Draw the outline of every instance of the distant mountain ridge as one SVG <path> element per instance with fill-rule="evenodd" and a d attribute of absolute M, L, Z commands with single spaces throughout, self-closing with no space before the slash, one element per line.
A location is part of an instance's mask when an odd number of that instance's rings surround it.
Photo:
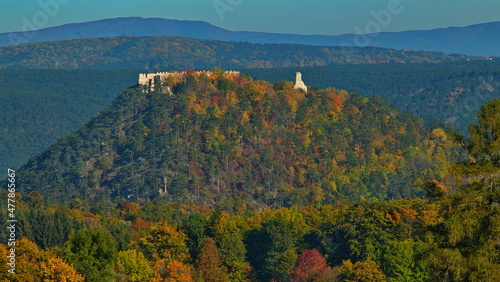
<path fill-rule="evenodd" d="M 368 64 L 391 63 L 435 63 L 459 61 L 484 61 L 484 57 L 470 56 L 455 54 L 449 55 L 437 52 L 394 50 L 376 47 L 335 47 L 292 44 L 258 44 L 254 43 L 196 39 L 188 37 L 170 36 L 122 36 L 107 38 L 90 38 L 25 44 L 17 46 L 0 47 L 0 69 L 140 69 L 157 70 L 210 69 L 216 66 L 228 69 L 318 66 L 334 64 Z"/>
<path fill-rule="evenodd" d="M 335 36 L 321 35 L 307 35 L 238 31 L 227 30 L 202 21 L 175 20 L 156 18 L 129 17 L 106 19 L 88 22 L 67 24 L 59 26 L 42 29 L 29 34 L 21 32 L 0 33 L 0 47 L 25 43 L 67 40 L 73 39 L 124 36 L 142 36 L 163 35 L 182 36 L 203 39 L 258 43 L 285 43 L 330 46 L 371 46 L 397 49 L 435 51 L 451 54 L 455 53 L 482 56 L 500 56 L 500 50 L 496 47 L 500 45 L 500 22 L 494 22 L 461 27 L 453 27 L 428 30 L 418 30 L 398 32 L 384 32 L 366 35 L 347 34 Z"/>

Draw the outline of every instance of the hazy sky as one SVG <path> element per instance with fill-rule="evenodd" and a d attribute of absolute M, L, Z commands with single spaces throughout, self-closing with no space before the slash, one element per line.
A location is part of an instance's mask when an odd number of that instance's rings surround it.
<path fill-rule="evenodd" d="M 500 21 L 500 0 L 311 0 L 307 1 L 289 0 L 151 0 L 147 1 L 129 0 L 22 0 L 6 1 L 0 2 L 0 32 L 19 31 L 28 29 L 55 26 L 67 23 L 88 21 L 106 18 L 134 16 L 206 21 L 215 25 L 231 30 L 259 31 L 268 32 L 310 34 L 325 34 L 332 35 L 348 33 L 356 33 L 356 26 L 362 31 L 379 15 L 379 20 L 383 23 L 381 31 L 397 31 L 415 29 L 428 29 L 453 26 L 461 26 L 494 21 Z"/>

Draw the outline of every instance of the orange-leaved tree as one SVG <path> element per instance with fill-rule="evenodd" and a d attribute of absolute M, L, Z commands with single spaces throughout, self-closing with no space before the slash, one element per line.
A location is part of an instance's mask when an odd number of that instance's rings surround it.
<path fill-rule="evenodd" d="M 200 272 L 206 282 L 224 282 L 229 281 L 227 273 L 228 269 L 222 264 L 217 247 L 213 239 L 207 237 L 204 241 L 197 260 L 195 265 L 197 270 Z"/>
<path fill-rule="evenodd" d="M 333 279 L 333 273 L 331 268 L 327 266 L 326 258 L 316 249 L 303 251 L 298 258 L 292 271 L 291 281 L 295 282 L 310 281 L 329 281 L 329 279 Z"/>

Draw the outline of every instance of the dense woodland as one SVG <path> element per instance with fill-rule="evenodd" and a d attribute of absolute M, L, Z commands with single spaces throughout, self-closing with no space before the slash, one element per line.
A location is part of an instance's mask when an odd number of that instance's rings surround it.
<path fill-rule="evenodd" d="M 70 134 L 83 125 L 93 117 L 97 116 L 102 109 L 109 106 L 124 89 L 136 83 L 139 71 L 127 70 L 108 71 L 66 70 L 12 70 L 8 71 L 0 70 L 0 99 L 2 103 L 2 111 L 0 115 L 0 160 L 1 178 L 5 178 L 7 168 L 17 169 L 32 156 L 46 148 L 61 137 Z"/>
<path fill-rule="evenodd" d="M 16 174 L 17 264 L 15 276 L 8 274 L 6 261 L 9 248 L 0 244 L 0 258 L 4 268 L 0 276 L 5 281 L 493 281 L 500 276 L 500 206 L 499 173 L 500 100 L 492 100 L 482 107 L 475 125 L 471 125 L 467 136 L 437 126 L 425 127 L 423 120 L 408 112 L 402 112 L 378 96 L 364 97 L 334 88 L 321 89 L 313 87 L 307 92 L 294 89 L 292 82 L 278 81 L 273 84 L 244 75 L 227 75 L 216 68 L 210 76 L 189 71 L 184 77 L 168 79 L 156 92 L 146 93 L 138 86 L 127 89 L 100 115 L 29 160 Z M 0 221 L 4 230 L 8 214 L 0 212 Z M 7 201 L 1 201 L 0 208 L 7 211 Z M 167 86 L 174 94 L 164 93 Z M 7 190 L 0 192 L 7 199 Z M 6 233 L 0 240 L 6 242 Z"/>
<path fill-rule="evenodd" d="M 35 153 L 16 173 L 15 209 L 0 200 L 0 226 L 5 232 L 9 213 L 16 214 L 16 275 L 8 274 L 7 256 L 12 246 L 5 246 L 9 233 L 0 232 L 0 281 L 200 281 L 498 281 L 500 269 L 500 99 L 489 100 L 499 96 L 500 64 L 487 58 L 434 52 L 346 47 L 328 47 L 287 44 L 259 44 L 213 41 L 169 36 L 84 39 L 38 43 L 0 48 L 0 79 L 3 110 L 0 119 L 0 168 L 17 167 Z M 229 69 L 243 70 L 241 75 L 229 75 L 216 67 L 210 75 L 189 71 L 183 77 L 172 77 L 150 94 L 137 84 L 137 73 L 190 68 L 209 69 L 216 65 Z M 310 91 L 295 90 L 291 79 L 300 70 Z M 3 200 L 15 196 L 1 188 Z M 4 188 L 13 181 L 11 176 L 1 184 Z"/>
<path fill-rule="evenodd" d="M 250 75 L 273 83 L 280 80 L 289 80 L 298 70 L 302 73 L 303 79 L 308 85 L 322 88 L 333 87 L 368 96 L 378 95 L 387 101 L 397 106 L 400 110 L 409 111 L 424 119 L 428 123 L 434 120 L 445 122 L 465 133 L 470 123 L 476 123 L 475 116 L 481 105 L 490 99 L 500 97 L 500 62 L 488 61 L 467 61 L 465 62 L 458 62 L 434 64 L 382 64 L 360 65 L 336 65 L 317 67 L 292 68 L 254 69 L 241 70 Z"/>
<path fill-rule="evenodd" d="M 200 69 L 210 69 L 214 66 L 220 66 L 227 69 L 240 68 L 265 68 L 280 67 L 321 66 L 333 64 L 412 63 L 423 62 L 437 63 L 442 62 L 472 60 L 485 60 L 485 58 L 454 54 L 450 55 L 437 52 L 394 50 L 374 47 L 328 47 L 291 44 L 258 44 L 239 42 L 228 42 L 208 40 L 201 40 L 184 37 L 164 36 L 136 37 L 123 37 L 84 39 L 26 44 L 0 48 L 0 69 L 147 69 L 151 70 L 162 69 L 170 70 L 191 68 Z"/>
<path fill-rule="evenodd" d="M 354 204 L 339 201 L 329 205 L 310 205 L 250 211 L 243 207 L 233 211 L 176 203 L 167 203 L 160 199 L 139 204 L 126 200 L 116 204 L 94 201 L 86 202 L 76 198 L 65 204 L 52 202 L 34 190 L 26 195 L 17 194 L 18 202 L 19 236 L 24 238 L 16 242 L 17 275 L 8 275 L 6 265 L 7 247 L 0 245 L 1 258 L 4 269 L 0 274 L 5 281 L 295 281 L 496 281 L 500 274 L 500 207 L 498 138 L 500 134 L 500 100 L 496 99 L 483 106 L 478 116 L 478 125 L 470 126 L 470 137 L 454 136 L 468 153 L 468 157 L 450 167 L 458 181 L 456 191 L 434 179 L 425 180 L 426 199 L 375 201 L 364 201 Z M 1 201 L 0 207 L 6 211 L 6 201 Z M 5 213 L 0 213 L 2 223 L 6 222 Z M 7 193 L 2 189 L 4 199 Z"/>
<path fill-rule="evenodd" d="M 181 79 L 170 79 L 164 87 L 170 87 L 175 94 L 165 94 L 160 91 L 145 94 L 140 86 L 128 89 L 108 108 L 76 132 L 63 138 L 31 159 L 21 168 L 18 178 L 22 192 L 38 191 L 52 201 L 68 201 L 76 197 L 92 201 L 120 202 L 126 199 L 139 203 L 158 198 L 170 202 L 178 201 L 205 206 L 221 206 L 231 210 L 243 206 L 254 208 L 333 203 L 337 201 L 382 200 L 421 197 L 424 190 L 416 188 L 426 179 L 434 179 L 448 183 L 452 181 L 448 170 L 451 164 L 460 154 L 458 147 L 451 142 L 440 128 L 426 129 L 421 119 L 407 112 L 403 113 L 376 96 L 368 98 L 333 88 L 306 92 L 294 89 L 292 82 L 279 82 L 274 85 L 243 75 L 211 75 L 191 73 Z"/>
<path fill-rule="evenodd" d="M 6 267 L 7 248 L 0 244 L 2 267 L 0 277 L 9 281 L 74 281 L 105 281 L 271 281 L 418 281 L 496 281 L 500 268 L 499 242 L 500 232 L 499 208 L 478 197 L 489 198 L 491 194 L 487 184 L 478 189 L 479 184 L 475 187 L 463 187 L 463 191 L 429 200 L 402 200 L 379 203 L 363 202 L 353 205 L 342 203 L 317 207 L 268 209 L 261 212 L 240 212 L 233 214 L 222 211 L 205 210 L 192 206 L 167 204 L 163 202 L 149 202 L 143 205 L 125 201 L 117 205 L 96 208 L 91 211 L 81 209 L 81 202 L 75 201 L 69 205 L 50 204 L 37 192 L 30 193 L 19 205 L 18 215 L 23 219 L 19 224 L 22 228 L 17 235 L 25 237 L 16 243 L 17 272 L 15 276 L 7 274 Z"/>

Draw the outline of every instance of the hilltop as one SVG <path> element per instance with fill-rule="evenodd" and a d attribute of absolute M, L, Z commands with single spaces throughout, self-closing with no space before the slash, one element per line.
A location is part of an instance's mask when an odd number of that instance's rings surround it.
<path fill-rule="evenodd" d="M 91 201 L 109 200 L 119 202 L 125 199 L 140 202 L 156 199 L 230 208 L 240 205 L 256 208 L 270 206 L 306 205 L 310 203 L 331 203 L 342 200 L 409 198 L 422 196 L 423 191 L 415 186 L 419 179 L 431 178 L 449 182 L 448 169 L 454 150 L 441 129 L 427 130 L 420 119 L 408 113 L 402 113 L 378 97 L 366 98 L 333 88 L 306 92 L 294 88 L 291 82 L 272 84 L 235 73 L 225 74 L 215 70 L 213 74 L 188 71 L 185 75 L 170 76 L 151 92 L 144 92 L 143 86 L 129 88 L 108 108 L 74 133 L 63 138 L 30 160 L 18 173 L 18 182 L 23 194 L 35 189 L 53 201 L 67 201 L 77 197 Z M 165 86 L 172 91 L 164 91 Z"/>

